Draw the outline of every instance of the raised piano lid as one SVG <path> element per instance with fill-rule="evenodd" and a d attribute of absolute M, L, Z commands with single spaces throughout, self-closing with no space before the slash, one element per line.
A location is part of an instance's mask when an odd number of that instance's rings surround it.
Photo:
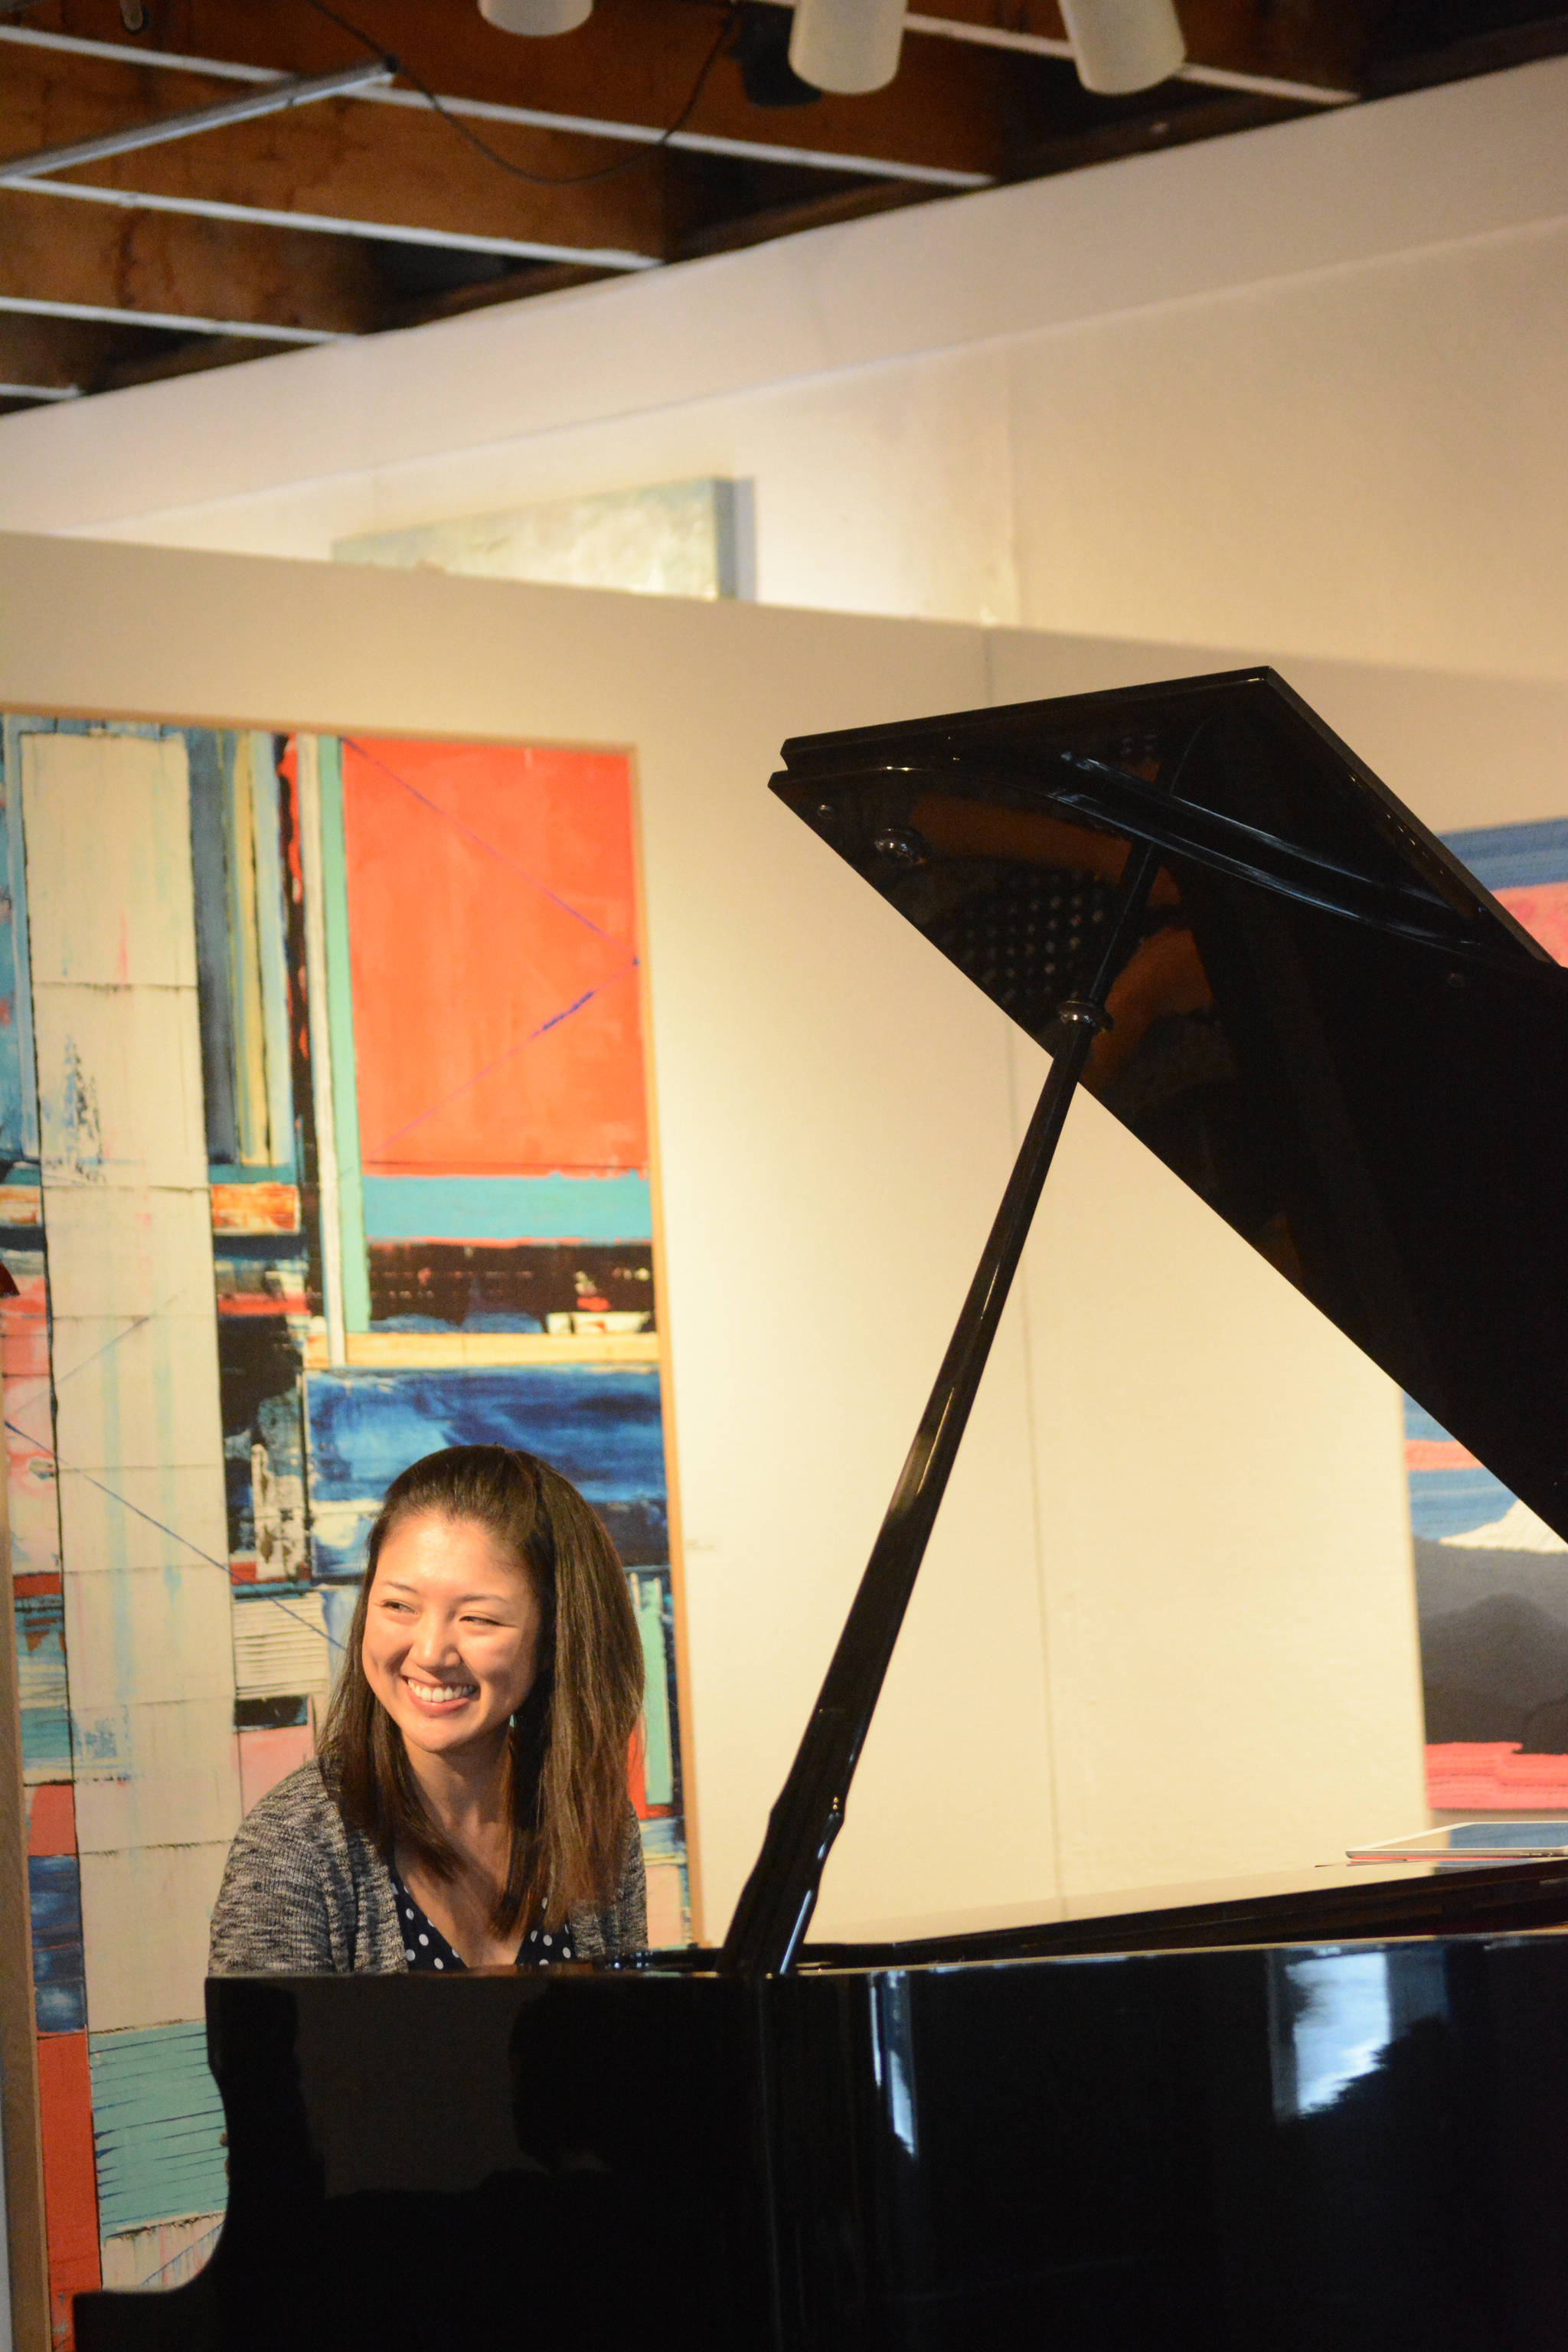
<path fill-rule="evenodd" d="M 791 740 L 772 789 L 1026 1032 L 1049 1046 L 1056 1008 L 1073 993 L 1131 840 L 1152 841 L 1168 853 L 1141 941 L 1111 995 L 1118 1025 L 1098 1040 L 1086 1084 L 1121 1122 L 1553 1528 L 1568 1537 L 1568 971 L 1562 970 L 1276 674 L 1260 668 Z"/>

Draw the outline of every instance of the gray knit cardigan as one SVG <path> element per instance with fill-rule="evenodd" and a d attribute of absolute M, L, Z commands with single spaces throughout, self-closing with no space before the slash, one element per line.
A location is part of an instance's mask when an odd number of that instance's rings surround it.
<path fill-rule="evenodd" d="M 367 1838 L 347 1828 L 315 1759 L 286 1777 L 247 1813 L 233 1841 L 212 1921 L 208 1972 L 214 1976 L 268 1973 L 394 1973 L 408 1968 L 389 1868 Z M 568 1916 L 575 1951 L 584 1959 L 643 1949 L 647 1941 L 645 1874 L 637 1823 L 628 1802 L 622 1875 L 615 1900 L 605 1907 L 575 1909 Z"/>

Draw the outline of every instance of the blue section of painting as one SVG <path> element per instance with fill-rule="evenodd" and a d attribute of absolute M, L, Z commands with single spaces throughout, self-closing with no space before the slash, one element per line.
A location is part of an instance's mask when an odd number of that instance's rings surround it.
<path fill-rule="evenodd" d="M 1515 1500 L 1511 1492 L 1485 1469 L 1464 1467 L 1451 1470 L 1411 1471 L 1408 1477 L 1412 1532 L 1418 1539 L 1436 1540 L 1490 1526 L 1501 1519 Z"/>
<path fill-rule="evenodd" d="M 1446 845 L 1485 887 L 1491 891 L 1534 887 L 1568 880 L 1568 818 L 1528 824 L 1477 828 L 1444 835 Z"/>
<path fill-rule="evenodd" d="M 626 1566 L 659 1565 L 668 1559 L 666 1486 L 658 1368 L 562 1367 L 310 1373 L 307 1384 L 311 1474 L 311 1515 L 317 1573 L 337 1577 L 361 1573 L 365 1535 L 384 1489 L 404 1468 L 427 1453 L 454 1444 L 479 1443 L 520 1446 L 540 1454 L 576 1485 L 602 1517 Z"/>
<path fill-rule="evenodd" d="M 28 1858 L 28 1886 L 37 2027 L 40 2034 L 80 2032 L 86 2024 L 85 1986 L 79 1862 L 74 1853 Z"/>
<path fill-rule="evenodd" d="M 68 1777 L 72 1761 L 61 1594 L 58 1591 L 17 1595 L 15 1605 L 19 1713 L 24 1775 L 30 1782 L 60 1771 Z"/>
<path fill-rule="evenodd" d="M 685 1862 L 683 1832 L 679 1822 L 668 1817 L 655 1817 L 640 1822 L 640 1838 L 645 1862 L 650 1864 L 662 1862 Z"/>
<path fill-rule="evenodd" d="M 1492 1474 L 1477 1465 L 1427 1470 L 1413 1469 L 1407 1474 L 1413 1534 L 1419 1539 L 1436 1540 L 1493 1524 L 1505 1514 L 1516 1497 Z M 1404 1399 L 1405 1442 L 1452 1443 L 1449 1433 L 1414 1398 Z"/>
<path fill-rule="evenodd" d="M 207 2064 L 205 2028 L 198 2021 L 89 2036 L 100 2227 L 104 2237 L 153 2222 L 220 2211 L 227 2200 L 222 2105 Z"/>
<path fill-rule="evenodd" d="M 652 1231 L 651 1194 L 647 1176 L 633 1172 L 595 1177 L 556 1172 L 545 1175 L 501 1177 L 464 1176 L 407 1177 L 366 1176 L 363 1181 L 366 1235 L 374 1240 L 481 1240 L 630 1242 L 649 1240 Z"/>

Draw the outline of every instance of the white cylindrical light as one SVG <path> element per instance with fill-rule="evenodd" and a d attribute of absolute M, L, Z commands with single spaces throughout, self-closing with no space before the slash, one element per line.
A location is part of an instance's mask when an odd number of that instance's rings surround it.
<path fill-rule="evenodd" d="M 587 21 L 594 0 L 479 0 L 480 13 L 489 23 L 508 33 L 533 37 L 550 37 L 571 31 Z"/>
<path fill-rule="evenodd" d="M 1168 79 L 1185 59 L 1185 44 L 1173 0 L 1059 0 L 1067 32 L 1073 46 L 1079 78 L 1085 88 L 1105 95 L 1126 94 L 1153 87 Z"/>
<path fill-rule="evenodd" d="M 789 47 L 789 63 L 796 75 L 817 89 L 837 94 L 863 94 L 891 83 L 898 70 L 905 12 L 905 0 L 796 0 Z"/>

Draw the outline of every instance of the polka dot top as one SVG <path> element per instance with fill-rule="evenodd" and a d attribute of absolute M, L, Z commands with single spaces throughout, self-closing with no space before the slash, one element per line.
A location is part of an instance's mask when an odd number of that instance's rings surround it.
<path fill-rule="evenodd" d="M 391 1871 L 399 1927 L 403 1936 L 405 1959 L 410 1970 L 431 1970 L 449 1973 L 465 1970 L 466 1963 L 415 1900 L 394 1866 Z M 544 1966 L 575 1959 L 569 1922 L 548 1933 L 537 1926 L 522 1937 L 514 1964 Z"/>

